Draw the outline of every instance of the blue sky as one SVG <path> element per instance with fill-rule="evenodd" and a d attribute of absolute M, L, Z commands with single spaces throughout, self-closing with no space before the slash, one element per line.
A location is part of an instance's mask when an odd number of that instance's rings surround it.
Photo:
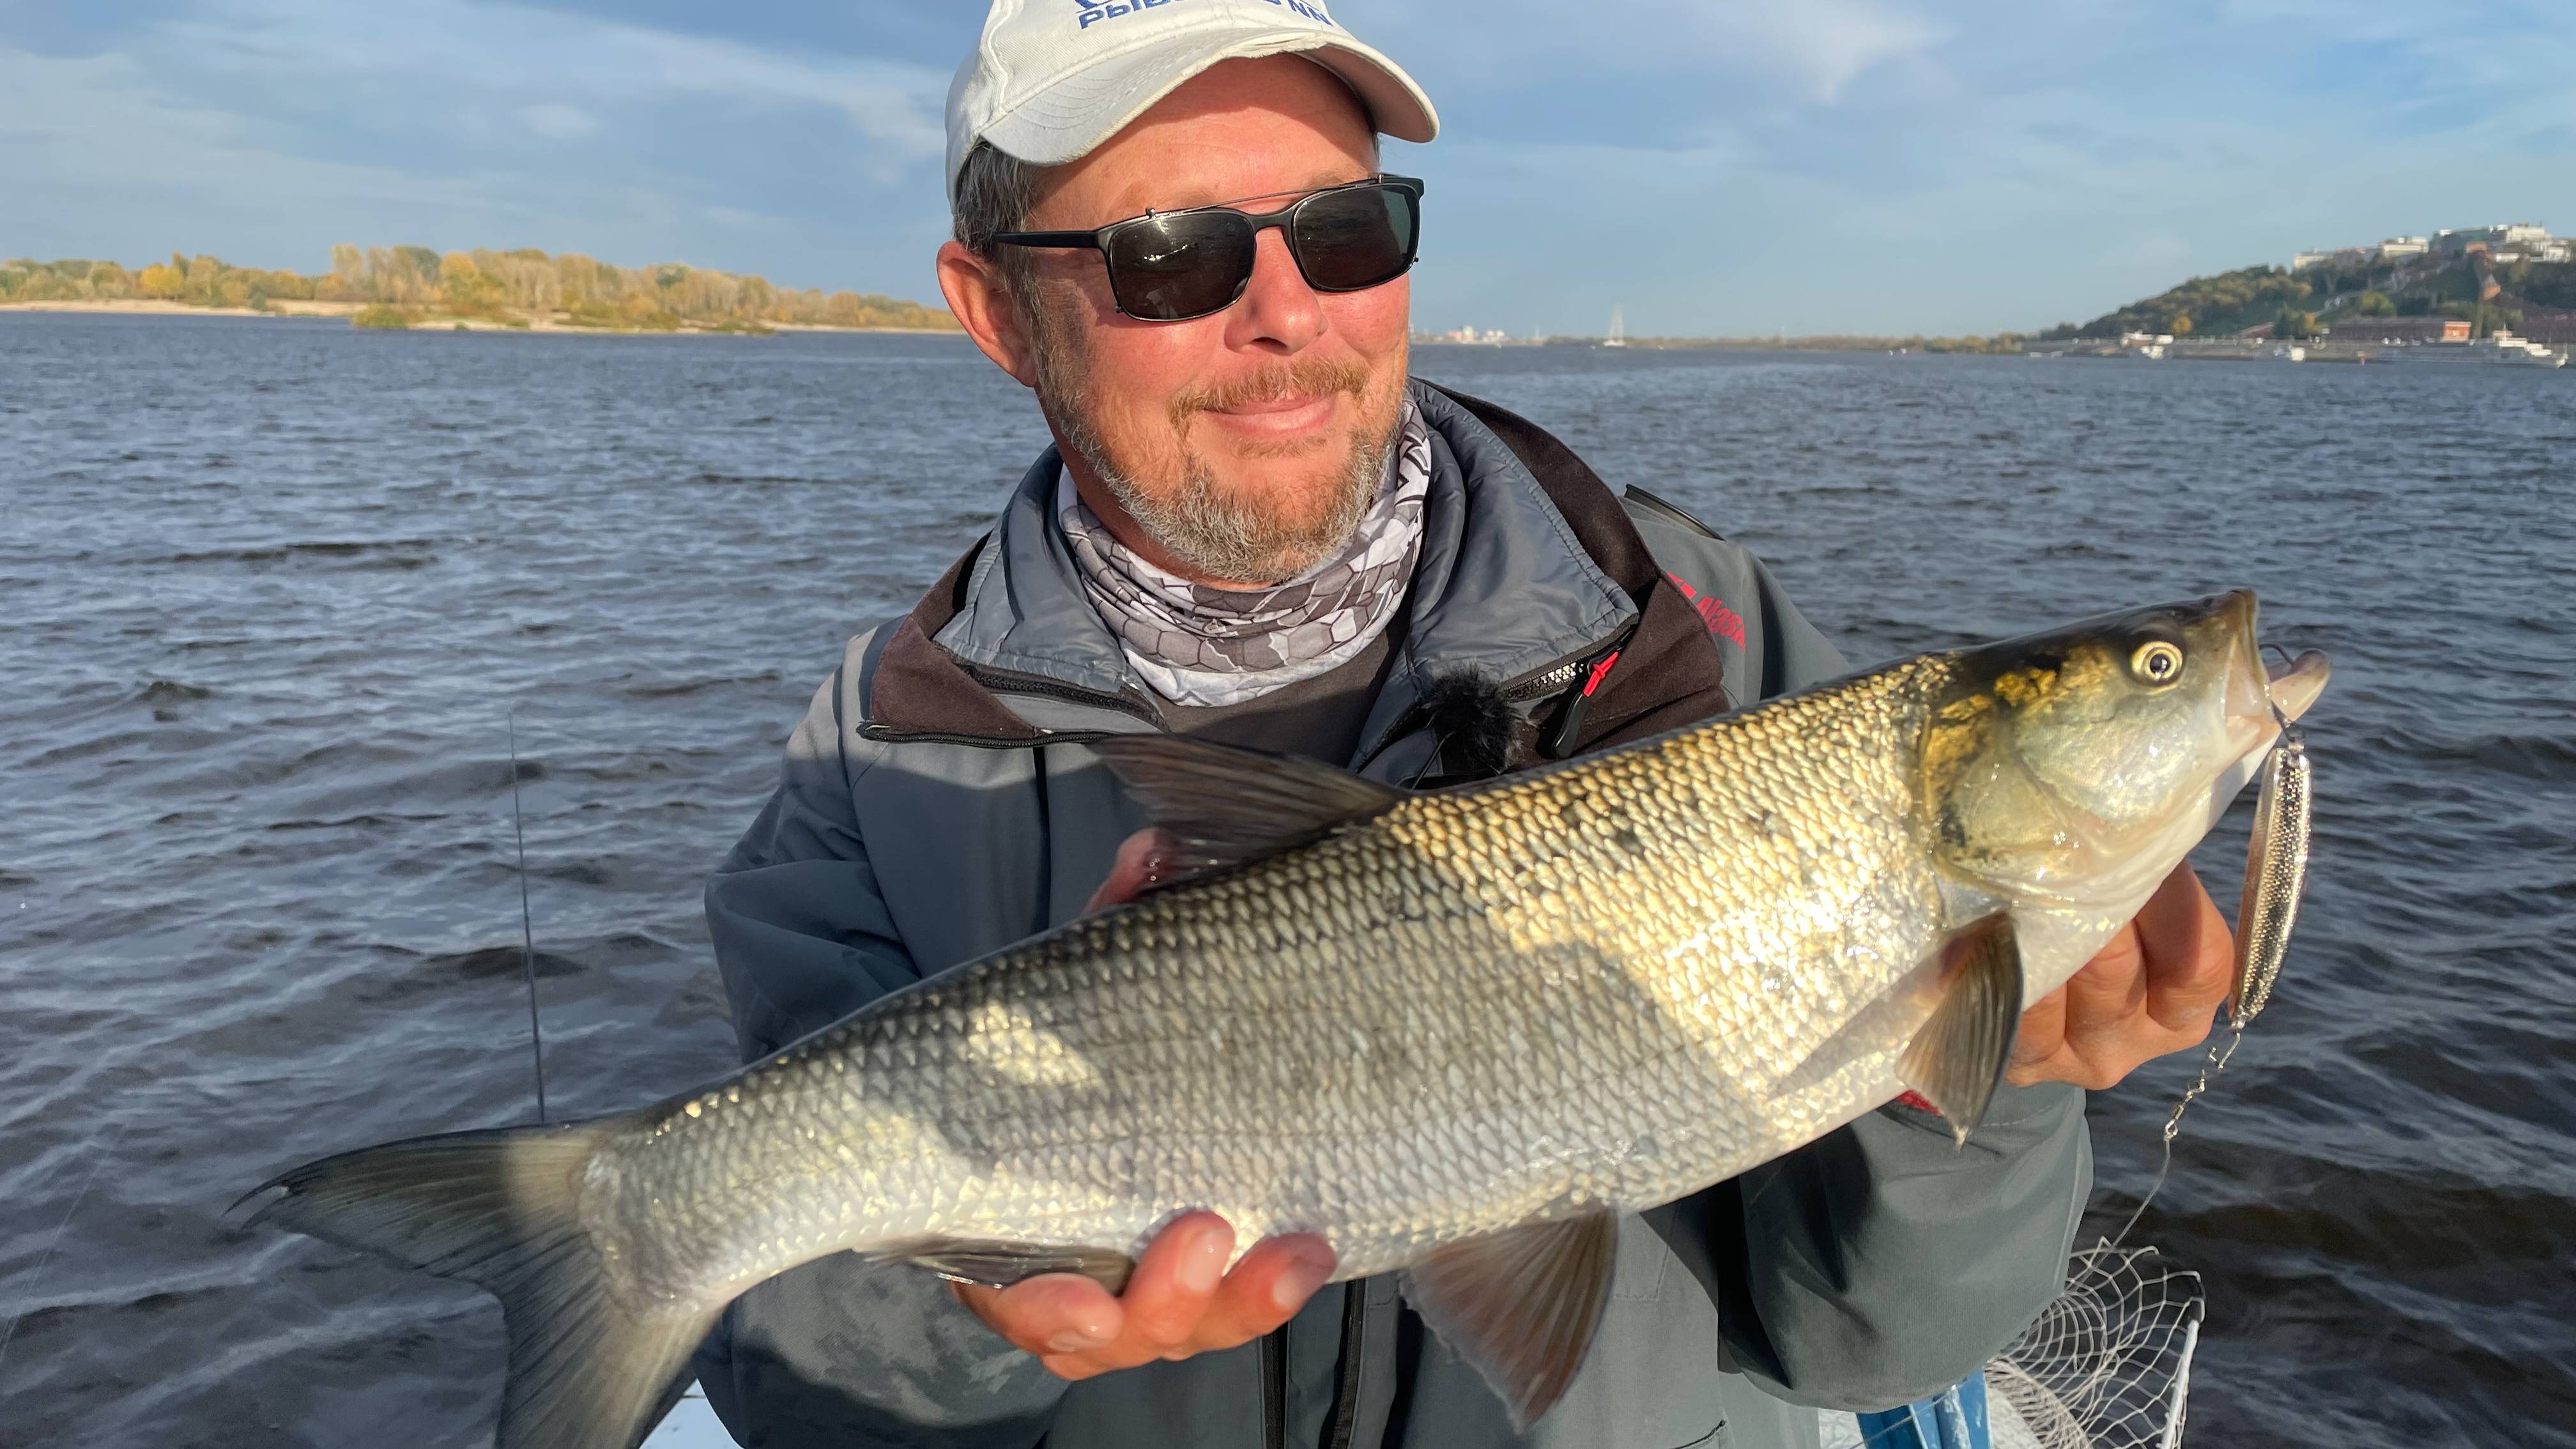
<path fill-rule="evenodd" d="M 1598 333 L 1615 303 L 1637 334 L 1987 331 L 2089 317 L 2190 275 L 2436 227 L 2525 219 L 2576 233 L 2576 0 L 1335 0 L 1336 16 L 1412 68 L 1443 110 L 1444 139 L 1388 159 L 1430 181 L 1419 322 Z M 969 0 L 842 0 L 829 4 L 285 0 L 0 0 L 0 253 L 149 259 L 176 247 L 250 264 L 322 270 L 332 241 L 580 250 L 628 265 L 676 259 L 814 285 L 935 299 L 929 257 L 946 226 L 939 182 L 941 98 L 982 14 Z"/>

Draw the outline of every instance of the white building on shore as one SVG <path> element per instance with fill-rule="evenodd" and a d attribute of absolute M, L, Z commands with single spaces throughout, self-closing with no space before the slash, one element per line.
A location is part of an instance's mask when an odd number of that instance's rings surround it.
<path fill-rule="evenodd" d="M 2458 256 L 2479 247 L 2493 254 L 2537 261 L 2564 262 L 2576 253 L 2569 240 L 2553 238 L 2546 228 L 2532 223 L 2517 222 L 2470 228 L 2444 229 L 2431 236 L 2392 236 L 2373 246 L 2300 251 L 2293 254 L 2289 268 L 2293 273 L 2328 264 L 2342 267 L 2403 260 L 2427 255 Z"/>

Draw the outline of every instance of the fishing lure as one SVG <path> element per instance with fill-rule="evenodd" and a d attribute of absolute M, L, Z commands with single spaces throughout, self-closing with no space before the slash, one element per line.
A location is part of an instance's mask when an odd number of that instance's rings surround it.
<path fill-rule="evenodd" d="M 2268 1004 L 2290 938 L 2304 889 L 2311 837 L 2313 763 L 2295 726 L 2283 718 L 2281 741 L 2266 759 L 2257 798 L 2237 926 L 2237 954 L 2234 984 L 2230 997 L 2231 1026 L 2242 1029 Z"/>

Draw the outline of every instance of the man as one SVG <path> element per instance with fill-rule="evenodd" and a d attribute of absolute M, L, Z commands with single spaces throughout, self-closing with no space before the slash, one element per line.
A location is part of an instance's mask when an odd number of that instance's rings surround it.
<path fill-rule="evenodd" d="M 949 177 L 959 236 L 938 254 L 942 291 L 977 346 L 1035 394 L 1056 441 L 1019 484 L 998 522 L 906 616 L 857 636 L 788 747 L 780 789 L 708 888 L 710 920 L 746 1056 L 765 1054 L 883 994 L 1133 892 L 1154 872 L 1152 839 L 1084 741 L 1160 728 L 1315 757 L 1397 784 L 1463 779 L 1626 742 L 1841 672 L 1841 662 L 1750 556 L 1645 495 L 1615 496 L 1557 441 L 1511 414 L 1407 380 L 1408 290 L 1421 187 L 1378 174 L 1377 133 L 1429 141 L 1437 122 L 1414 82 L 1311 5 L 1270 0 L 998 0 L 950 98 Z M 1566 1446 L 1812 1445 L 1818 1406 L 1885 1408 L 1955 1382 L 2012 1338 L 2055 1290 L 2090 1175 L 2080 1093 L 2203 1037 L 2226 980 L 2226 928 L 2186 870 L 2082 977 L 2027 1015 L 2009 1085 L 1964 1151 L 1925 1109 L 1893 1105 L 1740 1179 L 1623 1223 L 1613 1301 L 1585 1369 L 1530 1441 Z M 1513 1442 L 1500 1401 L 1402 1305 L 1391 1278 L 1330 1285 L 1332 1245 L 1306 1236 L 1237 1247 L 1221 1220 L 1190 1212 L 1157 1236 L 1119 1297 L 1070 1274 L 957 1292 L 922 1271 L 827 1258 L 751 1289 L 730 1311 L 698 1363 L 712 1402 L 743 1442 L 768 1445 L 1481 1446 Z"/>

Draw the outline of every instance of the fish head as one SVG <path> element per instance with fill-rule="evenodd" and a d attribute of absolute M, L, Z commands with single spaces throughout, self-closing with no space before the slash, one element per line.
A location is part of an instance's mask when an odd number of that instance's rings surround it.
<path fill-rule="evenodd" d="M 2186 603 L 2129 610 L 1963 652 L 1922 738 L 1921 777 L 1939 860 L 1950 877 L 2007 901 L 2085 918 L 2125 920 L 2209 829 L 2256 770 L 2284 724 L 2312 702 L 2326 679 L 2324 656 L 2310 653 L 2275 676 L 2267 673 L 2257 644 L 2255 595 L 2239 590 Z"/>

